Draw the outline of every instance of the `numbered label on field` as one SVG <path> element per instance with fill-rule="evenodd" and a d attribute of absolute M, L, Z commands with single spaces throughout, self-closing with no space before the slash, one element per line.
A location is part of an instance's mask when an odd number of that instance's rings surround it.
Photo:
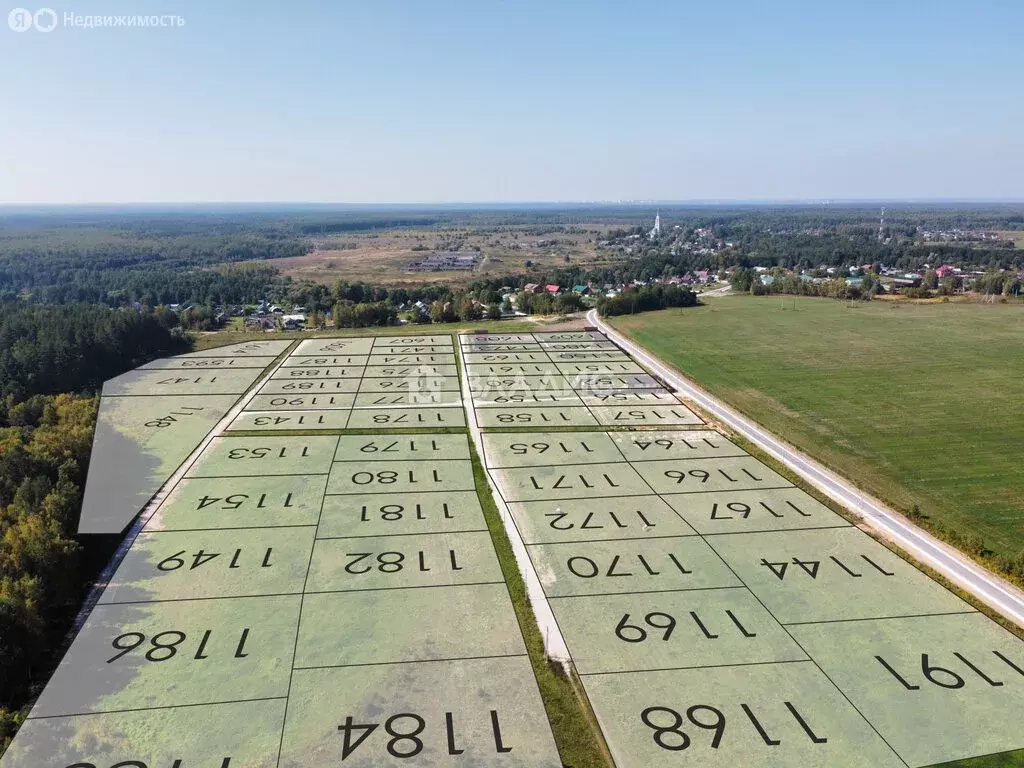
<path fill-rule="evenodd" d="M 435 587 L 416 589 L 395 589 L 307 594 L 304 599 L 295 664 L 297 668 L 343 666 L 443 660 L 452 658 L 511 656 L 523 654 L 523 641 L 506 585 L 499 583 Z"/>
<path fill-rule="evenodd" d="M 651 390 L 664 390 L 663 386 L 659 381 L 649 374 L 593 374 L 579 373 L 569 378 L 573 387 L 581 392 L 590 394 L 624 392 Z"/>
<path fill-rule="evenodd" d="M 551 601 L 558 623 L 573 654 L 573 661 L 580 674 L 667 669 L 804 660 L 807 656 L 786 632 L 744 587 L 651 594 L 609 595 L 565 598 Z"/>
<path fill-rule="evenodd" d="M 631 539 L 695 535 L 694 531 L 658 496 L 633 496 L 629 497 L 603 497 L 598 504 L 589 499 L 554 501 L 510 502 L 509 507 L 525 543 L 533 543 Z"/>
<path fill-rule="evenodd" d="M 410 351 L 403 353 L 403 352 L 379 354 L 375 353 L 369 357 L 367 365 L 375 367 L 387 366 L 430 365 L 454 365 L 455 360 L 453 354 L 436 354 Z"/>
<path fill-rule="evenodd" d="M 672 405 L 651 405 L 639 402 L 610 405 L 591 405 L 590 409 L 600 424 L 608 426 L 655 426 L 700 425 L 704 423 L 697 415 L 680 403 Z"/>
<path fill-rule="evenodd" d="M 275 530 L 169 531 L 154 533 L 140 533 L 100 597 L 100 603 L 120 603 L 301 593 L 305 570 L 312 547 L 315 530 L 311 528 L 284 528 Z"/>
<path fill-rule="evenodd" d="M 419 408 L 425 406 L 460 407 L 462 403 L 462 396 L 460 392 L 454 391 L 439 391 L 431 389 L 428 384 L 421 388 L 413 388 L 407 391 L 387 392 L 361 392 L 356 397 L 355 404 L 357 408 L 377 407 L 412 408 Z"/>
<path fill-rule="evenodd" d="M 227 431 L 272 431 L 295 430 L 337 430 L 344 429 L 348 422 L 350 410 L 342 409 L 329 410 L 287 411 L 244 411 L 228 426 Z"/>
<path fill-rule="evenodd" d="M 573 376 L 580 374 L 642 374 L 647 372 L 639 364 L 624 357 L 622 361 L 596 362 L 559 362 L 555 363 L 557 370 L 564 375 Z"/>
<path fill-rule="evenodd" d="M 283 368 L 299 367 L 304 368 L 332 368 L 343 366 L 363 367 L 368 359 L 368 355 L 297 355 L 293 354 L 282 363 Z"/>
<path fill-rule="evenodd" d="M 373 337 L 355 338 L 324 338 L 304 340 L 292 354 L 292 358 L 303 356 L 323 356 L 357 354 L 368 354 L 373 347 L 374 341 Z"/>
<path fill-rule="evenodd" d="M 491 470 L 505 501 L 533 501 L 593 498 L 612 496 L 646 495 L 651 493 L 650 489 L 640 476 L 625 462 L 601 464 L 566 464 L 550 466 L 523 467 Z"/>
<path fill-rule="evenodd" d="M 819 530 L 806 530 L 712 536 L 706 539 L 782 624 L 903 616 L 913 614 L 943 613 L 968 610 L 967 604 L 892 552 L 854 527 Z"/>
<path fill-rule="evenodd" d="M 531 545 L 529 552 L 547 595 L 553 597 L 631 592 L 650 592 L 740 586 L 740 582 L 702 540 L 696 537 L 682 538 Z"/>
<path fill-rule="evenodd" d="M 472 377 L 478 377 L 499 376 L 503 377 L 512 376 L 538 376 L 559 375 L 559 370 L 557 366 L 549 362 L 529 363 L 510 363 L 506 362 L 472 363 L 466 360 L 467 373 Z"/>
<path fill-rule="evenodd" d="M 383 346 L 391 346 L 403 348 L 417 346 L 452 347 L 453 341 L 451 335 L 436 335 L 385 336 L 379 336 L 374 338 L 374 351 Z"/>
<path fill-rule="evenodd" d="M 272 376 L 272 380 L 280 380 L 295 381 L 327 379 L 361 378 L 364 369 L 363 365 L 353 364 L 351 365 L 319 366 L 313 367 L 283 367 L 277 370 Z"/>
<path fill-rule="evenodd" d="M 350 409 L 354 403 L 356 395 L 352 392 L 303 392 L 299 391 L 279 394 L 257 394 L 246 406 L 246 411 L 276 411 L 340 409 Z"/>
<path fill-rule="evenodd" d="M 376 378 L 405 379 L 421 377 L 458 377 L 458 368 L 453 362 L 449 364 L 395 364 L 368 366 L 365 370 L 365 378 Z"/>
<path fill-rule="evenodd" d="M 512 408 L 561 407 L 569 408 L 576 407 L 582 407 L 582 400 L 572 391 L 552 392 L 535 392 L 509 391 L 505 392 L 480 393 L 474 395 L 474 403 L 477 408 L 496 408 L 505 409 Z"/>
<path fill-rule="evenodd" d="M 458 768 L 498 768 L 515 764 L 540 768 L 561 768 L 561 764 L 527 657 L 483 659 L 295 671 L 281 751 L 281 765 L 317 765 L 325 755 L 333 755 L 340 765 L 392 768 L 414 765 L 443 765 Z"/>
<path fill-rule="evenodd" d="M 277 476 L 248 478 L 243 481 L 236 478 L 204 478 L 184 479 L 177 485 L 147 522 L 145 531 L 173 530 L 194 530 L 228 528 L 264 528 L 282 526 L 316 526 L 321 503 L 326 487 L 327 478 L 326 474 L 317 476 Z"/>
<path fill-rule="evenodd" d="M 546 394 L 573 392 L 573 387 L 567 379 L 559 375 L 531 375 L 514 374 L 506 376 L 494 375 L 475 375 L 469 377 L 469 386 L 475 397 L 486 397 L 502 394 L 527 393 L 548 393 Z"/>
<path fill-rule="evenodd" d="M 899 768 L 904 764 L 812 662 L 803 662 L 587 676 L 584 680 L 590 700 L 621 765 L 682 767 L 696 765 L 724 768 L 739 766 L 842 766 L 846 768 Z"/>
<path fill-rule="evenodd" d="M 666 494 L 662 497 L 692 526 L 701 534 L 732 533 L 831 527 L 848 527 L 850 523 L 803 491 L 797 488 L 742 491 L 724 491 L 701 493 Z"/>
<path fill-rule="evenodd" d="M 501 468 L 588 463 L 613 463 L 623 461 L 622 455 L 609 435 L 602 432 L 575 433 L 571 432 L 557 432 L 553 433 L 532 432 L 528 433 L 489 433 L 482 435 L 486 463 L 489 468 Z"/>
<path fill-rule="evenodd" d="M 192 357 L 185 356 L 157 359 L 140 367 L 144 370 L 175 370 L 240 369 L 262 369 L 271 365 L 276 358 L 271 356 L 249 357 Z"/>
<path fill-rule="evenodd" d="M 175 706 L 286 696 L 300 603 L 300 595 L 118 605 L 98 605 L 92 612 L 32 711 L 35 717 Z"/>
<path fill-rule="evenodd" d="M 348 425 L 348 429 L 443 428 L 457 428 L 465 426 L 465 415 L 462 407 L 412 407 L 399 409 L 393 408 L 362 408 L 353 410 Z"/>
<path fill-rule="evenodd" d="M 355 377 L 344 379 L 314 380 L 293 380 L 269 379 L 259 390 L 259 395 L 329 395 L 343 393 L 354 393 L 359 389 L 360 379 Z"/>
<path fill-rule="evenodd" d="M 533 343 L 535 340 L 533 334 L 466 334 L 459 337 L 460 343 L 464 346 L 472 344 L 501 343 Z"/>
<path fill-rule="evenodd" d="M 285 704 L 283 700 L 241 702 L 67 717 L 29 719 L 22 724 L 16 740 L 4 755 L 4 768 L 37 768 L 41 765 L 97 768 L 150 766 L 154 768 L 205 766 L 216 768 L 239 766 L 271 766 L 275 764 Z M 175 736 L 215 732 L 217 739 L 182 739 Z M 131 742 L 110 735 L 132 733 Z"/>
<path fill-rule="evenodd" d="M 746 452 L 715 431 L 674 431 L 611 433 L 612 438 L 626 459 L 634 462 L 675 459 L 716 458 L 720 457 L 747 456 Z"/>
<path fill-rule="evenodd" d="M 105 396 L 164 395 L 240 394 L 246 391 L 261 373 L 260 369 L 249 368 L 236 370 L 190 371 L 134 370 L 106 381 L 102 388 Z"/>
<path fill-rule="evenodd" d="M 589 406 L 606 407 L 631 407 L 637 405 L 649 406 L 656 405 L 674 406 L 680 404 L 674 395 L 664 389 L 628 390 L 607 390 L 593 390 L 581 393 L 584 403 Z"/>
<path fill-rule="evenodd" d="M 537 343 L 530 343 L 518 342 L 510 343 L 493 342 L 489 343 L 463 344 L 462 348 L 465 354 L 488 354 L 514 352 L 543 352 L 543 347 Z"/>
<path fill-rule="evenodd" d="M 437 434 L 435 435 L 391 435 L 382 437 L 370 435 L 344 435 L 339 438 L 335 457 L 336 461 L 380 461 L 442 459 L 470 459 L 468 439 L 466 435 L 454 434 Z"/>
<path fill-rule="evenodd" d="M 328 483 L 328 494 L 381 494 L 421 492 L 473 491 L 475 487 L 471 462 L 467 460 L 417 460 L 413 461 L 346 461 L 334 463 Z"/>
<path fill-rule="evenodd" d="M 790 487 L 791 483 L 752 457 L 744 456 L 732 458 L 659 461 L 634 461 L 633 465 L 656 492 L 663 494 Z"/>
<path fill-rule="evenodd" d="M 486 428 L 517 427 L 536 427 L 541 428 L 557 426 L 596 426 L 597 422 L 586 407 L 519 407 L 481 408 L 476 411 L 477 420 L 480 426 Z"/>
<path fill-rule="evenodd" d="M 227 436 L 214 439 L 193 467 L 189 470 L 188 477 L 225 477 L 326 474 L 330 469 L 338 439 L 334 436 L 292 436 L 234 437 Z"/>
<path fill-rule="evenodd" d="M 1024 709 L 1024 643 L 980 613 L 795 626 L 790 631 L 843 692 L 910 766 L 943 763 L 968 756 L 992 754 L 1021 748 L 1021 713 Z"/>
<path fill-rule="evenodd" d="M 442 493 L 374 494 L 329 496 L 324 499 L 317 535 L 322 538 L 379 536 L 405 534 L 420 534 L 486 530 L 487 526 L 475 490 Z"/>
<path fill-rule="evenodd" d="M 457 376 L 446 376 L 428 375 L 418 376 L 414 375 L 404 378 L 399 377 L 381 378 L 362 378 L 359 387 L 359 393 L 373 393 L 394 394 L 412 391 L 460 392 L 460 384 Z"/>
<path fill-rule="evenodd" d="M 334 539 L 318 539 L 315 545 L 306 588 L 306 592 L 317 592 L 386 589 L 478 583 L 501 582 L 503 578 L 488 532 L 467 533 L 437 534 L 426 536 L 386 536 L 374 538 Z"/>

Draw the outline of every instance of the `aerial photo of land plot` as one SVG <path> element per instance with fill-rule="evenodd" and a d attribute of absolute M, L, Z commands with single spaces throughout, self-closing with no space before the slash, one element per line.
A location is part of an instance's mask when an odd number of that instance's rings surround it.
<path fill-rule="evenodd" d="M 642 0 L 633 3 L 305 2 L 86 3 L 4 10 L 0 195 L 0 768 L 1024 768 L 1024 109 L 1020 78 L 1024 3 L 994 0 L 960 3 Z"/>

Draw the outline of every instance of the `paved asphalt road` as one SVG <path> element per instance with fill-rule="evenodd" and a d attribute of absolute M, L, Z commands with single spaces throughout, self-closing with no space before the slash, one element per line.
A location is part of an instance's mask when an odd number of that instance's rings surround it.
<path fill-rule="evenodd" d="M 591 310 L 587 317 L 589 322 L 600 329 L 640 361 L 689 398 L 838 503 L 862 516 L 865 522 L 882 535 L 897 544 L 919 561 L 928 565 L 957 585 L 1020 626 L 1024 627 L 1024 592 L 978 565 L 958 551 L 923 531 L 880 501 L 859 490 L 824 466 L 775 437 L 759 426 L 695 385 L 642 348 L 607 325 Z"/>

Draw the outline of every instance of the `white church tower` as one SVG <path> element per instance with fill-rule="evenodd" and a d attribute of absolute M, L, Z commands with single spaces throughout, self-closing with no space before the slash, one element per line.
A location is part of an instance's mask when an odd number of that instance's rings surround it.
<path fill-rule="evenodd" d="M 649 234 L 649 239 L 653 240 L 660 236 L 661 231 L 660 216 L 660 210 L 656 214 L 655 220 L 653 228 Z"/>

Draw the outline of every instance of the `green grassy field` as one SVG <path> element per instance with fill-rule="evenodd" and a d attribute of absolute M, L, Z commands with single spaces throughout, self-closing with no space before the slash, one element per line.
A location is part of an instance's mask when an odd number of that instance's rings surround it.
<path fill-rule="evenodd" d="M 1018 305 L 867 303 L 850 304 L 820 299 L 743 297 L 718 298 L 696 309 L 662 311 L 613 319 L 615 326 L 750 417 L 853 480 L 856 484 L 907 511 L 916 505 L 931 522 L 983 540 L 985 547 L 995 554 L 1015 557 L 1024 550 L 1024 417 L 1024 307 Z"/>

